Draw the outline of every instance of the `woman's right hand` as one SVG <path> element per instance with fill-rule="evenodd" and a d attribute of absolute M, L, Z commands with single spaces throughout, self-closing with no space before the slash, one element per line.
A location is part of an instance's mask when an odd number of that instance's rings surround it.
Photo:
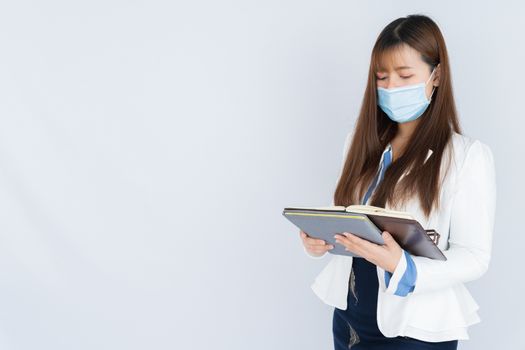
<path fill-rule="evenodd" d="M 309 236 L 304 232 L 300 229 L 300 236 L 302 240 L 304 246 L 308 253 L 314 256 L 318 257 L 323 255 L 329 250 L 333 249 L 334 246 L 326 243 L 326 241 L 320 239 L 316 239 Z"/>

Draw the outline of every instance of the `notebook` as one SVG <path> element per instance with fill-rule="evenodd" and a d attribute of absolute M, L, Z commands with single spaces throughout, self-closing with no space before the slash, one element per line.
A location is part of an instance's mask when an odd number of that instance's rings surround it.
<path fill-rule="evenodd" d="M 447 260 L 444 254 L 438 247 L 439 234 L 434 230 L 425 230 L 417 220 L 408 212 L 391 210 L 369 205 L 350 205 L 351 206 L 305 207 L 288 207 L 284 209 L 282 214 L 293 224 L 312 237 L 325 240 L 327 244 L 331 244 L 335 247 L 327 252 L 333 254 L 359 257 L 359 255 L 345 250 L 344 246 L 336 242 L 334 237 L 336 233 L 348 232 L 374 243 L 383 245 L 384 241 L 381 235 L 383 231 L 388 231 L 400 246 L 412 255 L 426 257 L 443 261 Z"/>

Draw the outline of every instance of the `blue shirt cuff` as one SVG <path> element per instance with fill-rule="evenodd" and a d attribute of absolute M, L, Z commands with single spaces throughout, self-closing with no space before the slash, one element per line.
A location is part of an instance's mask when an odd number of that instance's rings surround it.
<path fill-rule="evenodd" d="M 395 288 L 395 295 L 402 296 L 406 296 L 414 290 L 417 278 L 417 270 L 414 262 L 411 256 L 407 251 L 403 250 L 403 255 L 406 260 L 406 264 L 398 264 L 394 273 L 402 273 L 402 276 Z M 388 271 L 385 271 L 385 284 L 388 289 L 393 274 Z M 401 267 L 406 269 L 404 271 L 400 271 Z"/>

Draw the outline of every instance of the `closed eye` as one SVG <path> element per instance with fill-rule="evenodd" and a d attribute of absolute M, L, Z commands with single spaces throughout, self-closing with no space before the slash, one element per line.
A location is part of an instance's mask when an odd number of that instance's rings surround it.
<path fill-rule="evenodd" d="M 404 77 L 402 76 L 401 78 L 405 79 L 409 79 L 413 77 L 415 75 L 411 74 L 413 75 L 408 75 Z M 383 77 L 381 78 L 377 78 L 377 80 L 384 80 L 388 77 Z"/>

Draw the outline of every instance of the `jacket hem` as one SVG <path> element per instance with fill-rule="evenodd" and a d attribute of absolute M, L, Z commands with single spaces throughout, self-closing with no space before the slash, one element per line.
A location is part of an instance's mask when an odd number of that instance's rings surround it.
<path fill-rule="evenodd" d="M 437 332 L 432 332 L 409 326 L 406 326 L 405 330 L 400 335 L 409 337 L 424 341 L 431 342 L 438 342 L 458 340 L 468 340 L 469 338 L 468 331 L 466 327 L 451 329 L 443 331 Z"/>
<path fill-rule="evenodd" d="M 345 302 L 345 304 L 339 304 L 336 302 L 334 302 L 324 296 L 318 288 L 318 285 L 315 283 L 310 286 L 316 296 L 324 303 L 330 306 L 335 307 L 341 310 L 346 310 L 347 306 Z"/>

